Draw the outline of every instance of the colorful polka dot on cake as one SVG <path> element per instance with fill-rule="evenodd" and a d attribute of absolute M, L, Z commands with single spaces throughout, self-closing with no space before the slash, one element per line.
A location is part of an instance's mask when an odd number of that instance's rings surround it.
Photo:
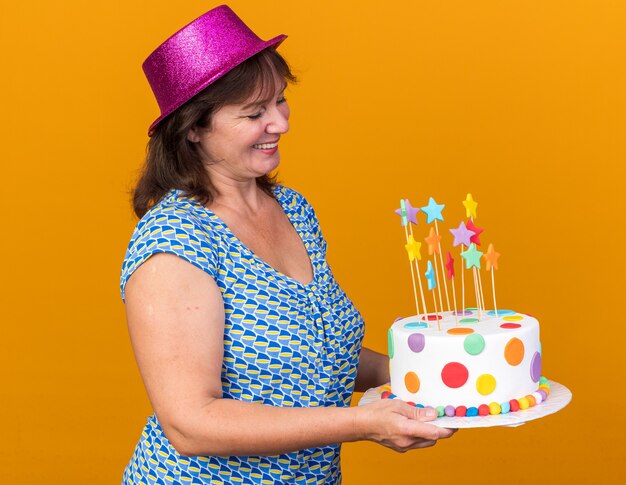
<path fill-rule="evenodd" d="M 490 316 L 497 316 L 499 317 L 511 315 L 515 315 L 517 312 L 508 309 L 504 309 L 500 310 L 500 309 L 496 311 L 494 310 L 490 310 L 486 313 Z"/>
<path fill-rule="evenodd" d="M 466 316 L 471 315 L 474 313 L 468 309 L 465 310 L 459 310 L 455 312 L 451 312 L 455 315 L 458 316 Z"/>
<path fill-rule="evenodd" d="M 485 346 L 485 340 L 483 336 L 479 334 L 472 334 L 467 336 L 464 340 L 464 348 L 467 353 L 471 355 L 478 355 L 484 350 Z"/>
<path fill-rule="evenodd" d="M 448 330 L 447 333 L 451 335 L 465 335 L 474 333 L 474 330 L 469 328 L 463 327 L 456 327 Z"/>
<path fill-rule="evenodd" d="M 441 320 L 442 318 L 442 316 L 440 315 L 430 314 L 422 317 L 422 320 L 433 321 Z"/>
<path fill-rule="evenodd" d="M 464 365 L 457 362 L 453 362 L 446 364 L 441 373 L 442 380 L 445 385 L 451 388 L 458 388 L 462 386 L 466 383 L 469 376 L 469 373 L 467 369 Z"/>
<path fill-rule="evenodd" d="M 525 351 L 523 342 L 517 338 L 512 338 L 506 343 L 504 351 L 504 356 L 508 364 L 515 366 L 519 365 L 523 361 Z"/>
<path fill-rule="evenodd" d="M 408 372 L 405 376 L 405 384 L 406 388 L 409 392 L 414 394 L 418 392 L 420 387 L 420 381 L 416 373 L 412 372 Z"/>
<path fill-rule="evenodd" d="M 537 383 L 540 379 L 541 375 L 542 361 L 541 356 L 539 352 L 535 352 L 532 359 L 530 372 L 532 381 Z"/>
<path fill-rule="evenodd" d="M 475 318 L 464 318 L 460 320 L 459 319 L 459 323 L 464 324 L 468 324 L 475 323 L 479 321 L 479 319 Z"/>
<path fill-rule="evenodd" d="M 424 349 L 426 341 L 424 335 L 420 333 L 414 333 L 409 336 L 408 341 L 408 345 L 411 350 L 416 353 L 420 352 Z"/>
<path fill-rule="evenodd" d="M 477 378 L 476 383 L 476 388 L 478 392 L 482 395 L 489 395 L 495 390 L 496 386 L 496 380 L 492 375 L 488 374 L 483 374 Z"/>

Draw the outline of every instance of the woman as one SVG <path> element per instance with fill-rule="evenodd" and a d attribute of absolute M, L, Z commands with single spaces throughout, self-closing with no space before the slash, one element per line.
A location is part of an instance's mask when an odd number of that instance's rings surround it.
<path fill-rule="evenodd" d="M 144 62 L 144 69 L 161 108 L 161 116 L 151 125 L 146 166 L 134 194 L 135 213 L 141 218 L 131 240 L 122 271 L 122 294 L 126 303 L 130 334 L 138 365 L 155 413 L 149 420 L 124 475 L 124 483 L 340 483 L 339 448 L 344 441 L 372 440 L 399 451 L 430 446 L 453 432 L 423 423 L 435 416 L 394 399 L 357 408 L 349 406 L 352 393 L 388 382 L 388 358 L 361 346 L 364 321 L 334 279 L 325 259 L 326 246 L 312 207 L 295 191 L 275 184 L 269 174 L 279 165 L 279 140 L 288 130 L 289 107 L 283 94 L 287 83 L 295 79 L 276 48 L 285 35 L 263 42 L 225 5 L 203 15 L 168 39 Z"/>

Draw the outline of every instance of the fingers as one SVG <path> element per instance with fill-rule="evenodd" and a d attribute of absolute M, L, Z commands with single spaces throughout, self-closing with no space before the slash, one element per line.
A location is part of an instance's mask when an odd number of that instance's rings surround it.
<path fill-rule="evenodd" d="M 419 449 L 432 447 L 436 445 L 437 444 L 437 440 L 422 440 L 416 443 L 410 448 L 408 449 Z"/>
<path fill-rule="evenodd" d="M 438 417 L 436 411 L 430 408 L 418 408 L 397 400 L 384 400 L 361 407 L 357 411 L 360 416 L 355 417 L 355 429 L 363 429 L 361 435 L 365 438 L 386 446 L 398 452 L 405 452 L 412 449 L 428 448 L 434 446 L 439 439 L 449 438 L 456 430 L 436 426 L 428 423 Z"/>
<path fill-rule="evenodd" d="M 409 444 L 401 447 L 392 448 L 396 451 L 400 453 L 404 453 L 411 450 L 418 449 L 428 448 L 436 445 L 439 439 L 443 439 L 448 438 L 454 434 L 458 430 L 456 429 L 439 428 L 440 431 L 442 431 L 439 435 L 437 439 L 426 439 L 418 438 Z"/>
<path fill-rule="evenodd" d="M 422 422 L 428 422 L 437 419 L 438 415 L 435 409 L 429 408 L 419 408 L 403 403 L 404 407 L 403 411 L 409 414 L 402 414 L 415 421 Z M 458 431 L 457 429 L 453 428 L 436 427 L 439 431 L 438 439 L 448 438 Z"/>
<path fill-rule="evenodd" d="M 419 449 L 428 448 L 433 446 L 438 442 L 435 440 L 416 440 L 416 441 L 407 446 L 397 447 L 392 448 L 395 452 L 404 453 L 412 450 Z"/>
<path fill-rule="evenodd" d="M 440 439 L 445 439 L 450 437 L 455 434 L 458 430 L 459 429 L 453 428 L 440 428 L 441 432 L 440 437 Z"/>
<path fill-rule="evenodd" d="M 407 420 L 405 425 L 406 427 L 405 431 L 407 435 L 416 438 L 420 438 L 429 441 L 438 440 L 442 435 L 447 437 L 448 433 L 442 428 L 415 420 L 413 421 Z"/>
<path fill-rule="evenodd" d="M 437 413 L 434 409 L 430 408 L 419 408 L 405 403 L 401 401 L 393 401 L 396 405 L 396 411 L 404 416 L 413 420 L 422 422 L 431 421 L 437 418 Z"/>
<path fill-rule="evenodd" d="M 430 408 L 419 408 L 412 406 L 407 405 L 412 409 L 412 415 L 413 413 L 412 419 L 422 422 L 431 421 L 437 418 L 438 414 L 434 409 Z"/>

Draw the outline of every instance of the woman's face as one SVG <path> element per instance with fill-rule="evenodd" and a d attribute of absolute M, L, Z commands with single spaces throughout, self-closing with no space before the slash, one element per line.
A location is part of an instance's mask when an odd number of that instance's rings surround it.
<path fill-rule="evenodd" d="M 244 181 L 264 175 L 276 168 L 280 160 L 278 145 L 281 135 L 287 132 L 289 128 L 288 120 L 290 111 L 283 93 L 287 84 L 282 80 L 275 80 L 274 94 L 267 100 L 258 102 L 256 97 L 242 103 L 226 105 L 214 113 L 210 129 L 198 129 L 191 131 L 187 139 L 198 144 L 199 149 L 210 173 L 238 181 Z"/>

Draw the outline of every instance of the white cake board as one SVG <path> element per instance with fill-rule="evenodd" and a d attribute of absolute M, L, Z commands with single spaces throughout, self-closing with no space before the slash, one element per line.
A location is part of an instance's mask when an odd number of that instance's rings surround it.
<path fill-rule="evenodd" d="M 561 384 L 550 380 L 550 394 L 547 400 L 537 405 L 524 410 L 505 414 L 483 416 L 465 417 L 453 417 L 443 416 L 427 423 L 441 427 L 450 428 L 477 428 L 501 426 L 508 426 L 513 427 L 521 425 L 526 422 L 544 417 L 557 412 L 569 404 L 572 399 L 572 394 L 570 390 Z M 365 392 L 359 401 L 358 405 L 360 406 L 373 403 L 381 399 L 380 388 L 372 388 Z"/>

